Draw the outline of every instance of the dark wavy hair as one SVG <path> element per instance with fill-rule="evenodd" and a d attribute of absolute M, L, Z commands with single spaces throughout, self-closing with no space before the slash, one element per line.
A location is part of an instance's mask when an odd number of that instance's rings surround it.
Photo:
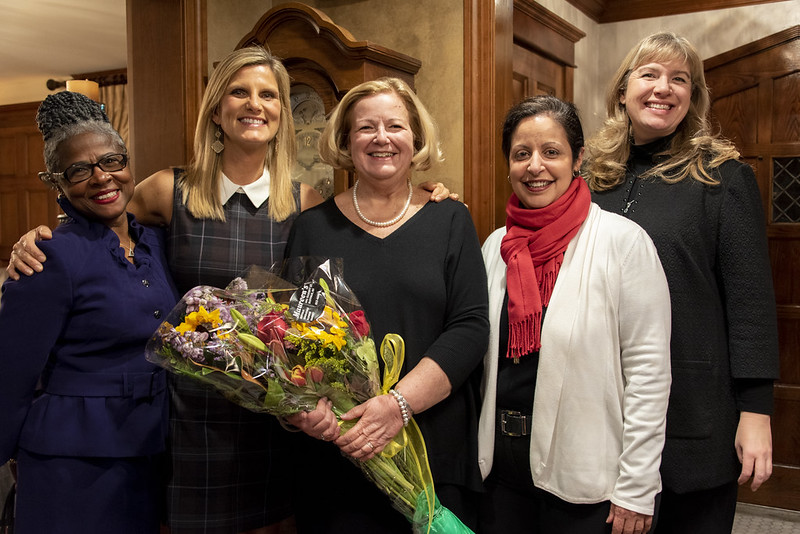
<path fill-rule="evenodd" d="M 582 126 L 576 106 L 571 103 L 550 95 L 540 95 L 529 97 L 511 107 L 507 113 L 502 127 L 502 151 L 507 162 L 510 156 L 511 143 L 513 135 L 519 125 L 524 119 L 540 115 L 546 115 L 562 126 L 566 133 L 567 139 L 572 152 L 572 160 L 575 164 L 584 146 L 584 138 Z"/>

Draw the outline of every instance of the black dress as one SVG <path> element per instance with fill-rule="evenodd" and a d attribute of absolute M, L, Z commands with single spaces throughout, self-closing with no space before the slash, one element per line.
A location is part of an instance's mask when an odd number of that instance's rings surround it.
<path fill-rule="evenodd" d="M 170 374 L 171 402 L 169 448 L 171 462 L 167 492 L 168 521 L 172 534 L 197 532 L 231 534 L 275 523 L 292 514 L 290 495 L 287 489 L 294 449 L 291 445 L 294 435 L 282 429 L 274 416 L 253 413 L 232 403 L 210 388 L 191 379 Z M 180 169 L 176 169 L 176 183 L 167 254 L 175 282 L 181 294 L 198 285 L 224 287 L 252 264 L 267 268 L 282 260 L 290 229 L 300 210 L 300 185 L 295 184 L 294 195 L 297 211 L 285 221 L 276 222 L 268 216 L 269 199 L 257 209 L 244 193 L 235 193 L 224 205 L 226 222 L 194 218 L 185 207 L 177 183 Z"/>

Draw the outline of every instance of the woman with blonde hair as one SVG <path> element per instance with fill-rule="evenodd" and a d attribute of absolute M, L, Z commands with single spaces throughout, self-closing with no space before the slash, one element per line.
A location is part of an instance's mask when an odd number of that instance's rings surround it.
<path fill-rule="evenodd" d="M 641 225 L 654 241 L 668 280 L 672 307 L 671 365 L 672 383 L 661 472 L 664 485 L 655 533 L 729 533 L 732 529 L 738 487 L 752 478 L 751 489 L 755 490 L 772 475 L 771 419 L 773 382 L 778 376 L 777 323 L 761 198 L 752 168 L 738 160 L 739 154 L 731 142 L 712 134 L 708 121 L 710 101 L 699 54 L 686 39 L 667 31 L 645 37 L 627 54 L 612 81 L 607 96 L 608 117 L 603 129 L 589 142 L 584 174 L 593 193 L 593 201 L 604 209 L 622 214 Z"/>
<path fill-rule="evenodd" d="M 321 201 L 320 195 L 309 186 L 292 180 L 291 173 L 296 151 L 287 73 L 280 61 L 260 46 L 235 51 L 222 60 L 210 77 L 201 106 L 195 134 L 193 161 L 186 167 L 162 170 L 143 181 L 136 189 L 140 208 L 149 215 L 147 222 L 168 226 L 168 260 L 179 291 L 185 292 L 197 285 L 224 287 L 251 264 L 269 267 L 282 260 L 290 228 L 300 211 Z M 278 532 L 278 523 L 292 514 L 291 501 L 284 487 L 291 475 L 285 460 L 291 453 L 290 437 L 273 417 L 253 413 L 228 401 L 222 395 L 188 378 L 171 375 L 170 476 L 167 491 L 168 526 L 173 534 L 198 531 L 231 534 L 239 532 Z"/>
<path fill-rule="evenodd" d="M 467 208 L 458 202 L 429 203 L 429 194 L 411 184 L 412 171 L 428 169 L 442 158 L 433 120 L 407 84 L 395 78 L 384 78 L 351 88 L 336 108 L 321 138 L 321 157 L 334 167 L 356 170 L 355 186 L 299 216 L 293 228 L 286 255 L 342 258 L 345 282 L 353 289 L 368 317 L 376 342 L 389 332 L 401 334 L 405 341 L 405 365 L 392 393 L 372 398 L 342 416 L 357 423 L 341 436 L 334 414 L 324 401 L 312 412 L 292 416 L 289 421 L 318 441 L 309 441 L 302 467 L 310 473 L 323 471 L 336 488 L 296 514 L 299 533 L 410 533 L 410 523 L 390 507 L 389 502 L 339 451 L 357 460 L 365 461 L 381 453 L 412 415 L 423 433 L 438 498 L 466 524 L 475 528 L 480 480 L 477 461 L 477 369 L 488 339 L 486 279 L 477 235 Z M 338 449 L 321 441 L 334 441 Z"/>

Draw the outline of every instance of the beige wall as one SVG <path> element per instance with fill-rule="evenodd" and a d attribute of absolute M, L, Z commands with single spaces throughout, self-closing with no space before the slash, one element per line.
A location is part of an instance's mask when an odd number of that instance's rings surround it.
<path fill-rule="evenodd" d="M 358 40 L 367 40 L 418 59 L 423 63 L 416 79 L 416 91 L 439 125 L 446 159 L 442 165 L 415 177 L 416 181 L 431 179 L 445 182 L 452 191 L 463 194 L 463 0 L 424 0 L 389 2 L 370 0 L 312 0 L 304 3 L 321 10 L 334 22 L 344 27 Z M 208 0 L 208 55 L 210 63 L 217 61 L 231 50 L 271 7 L 286 2 Z"/>

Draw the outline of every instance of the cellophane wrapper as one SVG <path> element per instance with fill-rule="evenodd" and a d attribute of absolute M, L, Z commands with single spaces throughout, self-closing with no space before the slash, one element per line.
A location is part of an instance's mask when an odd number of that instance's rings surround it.
<path fill-rule="evenodd" d="M 337 417 L 375 395 L 386 394 L 398 380 L 404 357 L 404 344 L 400 335 L 388 334 L 383 340 L 379 354 L 364 313 L 354 294 L 344 282 L 339 265 L 332 260 L 295 259 L 283 269 L 282 276 L 253 266 L 245 276 L 236 279 L 225 289 L 199 285 L 187 292 L 148 342 L 146 352 L 147 359 L 171 372 L 204 382 L 216 389 L 229 400 L 252 411 L 281 417 L 314 409 L 322 396 L 330 399 Z M 413 419 L 380 454 L 365 462 L 353 461 L 371 481 L 390 498 L 393 506 L 411 521 L 415 532 L 456 534 L 472 532 L 436 499 L 422 434 Z M 355 423 L 341 421 L 342 432 Z"/>

